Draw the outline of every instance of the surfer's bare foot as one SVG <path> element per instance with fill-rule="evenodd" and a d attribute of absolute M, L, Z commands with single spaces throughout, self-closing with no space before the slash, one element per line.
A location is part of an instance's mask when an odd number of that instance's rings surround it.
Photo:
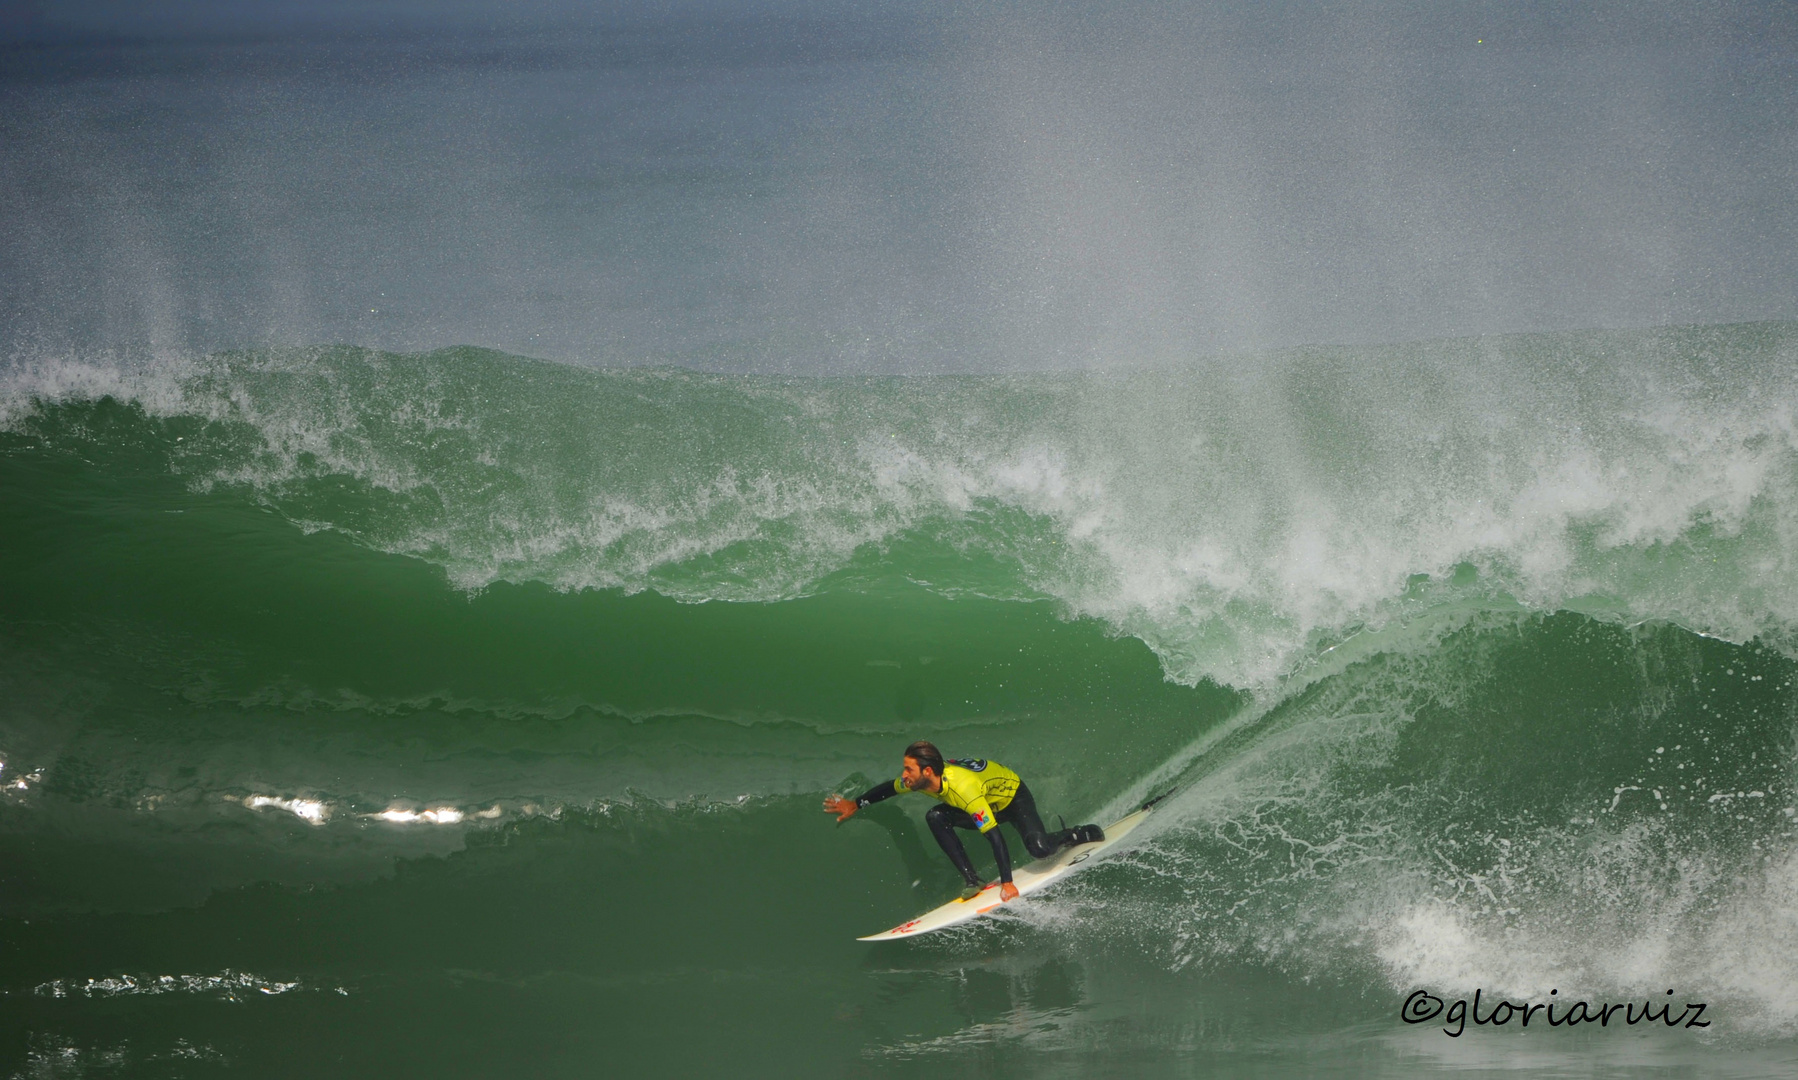
<path fill-rule="evenodd" d="M 1016 898 L 1019 895 L 1018 890 L 1014 883 L 1010 882 L 1003 882 L 1000 888 L 1001 901 L 1009 901 Z"/>

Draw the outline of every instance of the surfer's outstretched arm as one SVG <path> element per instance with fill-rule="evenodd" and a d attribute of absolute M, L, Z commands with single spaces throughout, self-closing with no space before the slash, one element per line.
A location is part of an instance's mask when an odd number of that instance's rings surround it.
<path fill-rule="evenodd" d="M 890 797 L 900 792 L 901 786 L 898 781 L 877 784 L 855 800 L 849 800 L 835 794 L 826 797 L 823 804 L 824 810 L 836 814 L 839 822 L 845 821 L 863 807 Z"/>

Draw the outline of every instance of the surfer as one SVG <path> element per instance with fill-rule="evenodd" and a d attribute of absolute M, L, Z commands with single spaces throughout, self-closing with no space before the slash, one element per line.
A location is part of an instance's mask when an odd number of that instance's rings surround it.
<path fill-rule="evenodd" d="M 981 892 L 981 883 L 955 830 L 972 828 L 988 836 L 1000 872 L 1002 901 L 1017 897 L 1007 844 L 997 826 L 1004 821 L 1019 831 L 1031 856 L 1041 859 L 1067 845 L 1103 841 L 1105 832 L 1097 825 L 1080 825 L 1049 834 L 1040 820 L 1031 792 L 1016 773 L 994 761 L 978 759 L 945 759 L 931 742 L 919 741 L 906 748 L 901 776 L 893 782 L 877 784 L 854 801 L 832 794 L 824 800 L 823 808 L 843 822 L 865 806 L 908 791 L 927 793 L 941 802 L 925 814 L 932 833 L 966 882 L 964 900 Z"/>

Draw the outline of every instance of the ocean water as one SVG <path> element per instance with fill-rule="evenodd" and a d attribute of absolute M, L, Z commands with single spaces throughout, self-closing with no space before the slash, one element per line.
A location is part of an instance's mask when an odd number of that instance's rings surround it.
<path fill-rule="evenodd" d="M 1181 365 L 1083 373 L 822 377 L 581 368 L 489 350 L 266 347 L 179 356 L 44 355 L 9 365 L 0 399 L 0 1074 L 60 1076 L 983 1075 L 1788 1075 L 1798 1056 L 1798 323 L 1757 323 L 1278 350 Z M 926 799 L 889 801 L 838 827 L 818 802 L 894 773 L 904 744 L 918 737 L 1018 768 L 1049 815 L 1108 821 L 1150 794 L 1174 793 L 1127 849 L 1003 915 L 909 944 L 854 942 L 950 896 L 955 876 L 921 824 Z M 1481 1000 L 1705 1003 L 1704 1027 L 1463 1025 L 1400 1019 L 1415 990 L 1450 1001 Z"/>
<path fill-rule="evenodd" d="M 1791 4 L 863 2 L 264 0 L 0 2 L 0 1077 L 1779 1076 L 1798 1075 L 1798 12 Z M 915 738 L 1019 769 L 1049 819 L 1105 822 L 1165 793 L 1151 822 L 1116 854 L 993 918 L 907 944 L 855 942 L 949 898 L 959 883 L 907 798 L 835 824 L 819 803 L 890 777 Z"/>

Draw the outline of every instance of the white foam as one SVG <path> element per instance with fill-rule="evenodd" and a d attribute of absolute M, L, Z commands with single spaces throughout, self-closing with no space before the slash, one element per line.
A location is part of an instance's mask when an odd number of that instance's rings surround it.
<path fill-rule="evenodd" d="M 282 798 L 274 796 L 253 795 L 245 798 L 242 803 L 249 809 L 259 809 L 270 807 L 286 811 L 313 825 L 321 825 L 327 822 L 331 814 L 331 807 L 326 803 L 319 800 L 295 798 Z"/>
<path fill-rule="evenodd" d="M 1490 937 L 1468 922 L 1461 910 L 1433 898 L 1415 902 L 1402 909 L 1390 923 L 1377 929 L 1376 956 L 1386 967 L 1391 985 L 1405 989 L 1425 987 L 1441 992 L 1470 995 L 1479 987 L 1489 994 L 1522 1000 L 1547 999 L 1550 989 L 1576 988 L 1582 974 L 1555 950 L 1541 951 L 1531 941 Z"/>
<path fill-rule="evenodd" d="M 72 996 L 108 998 L 122 996 L 157 995 L 180 993 L 216 995 L 233 1001 L 243 992 L 252 992 L 266 996 L 276 996 L 303 988 L 299 981 L 282 981 L 250 973 L 227 969 L 215 975 L 177 975 L 145 976 L 126 974 L 81 980 L 57 979 L 35 986 L 32 992 L 42 997 L 63 998 Z"/>
<path fill-rule="evenodd" d="M 1722 1030 L 1761 1037 L 1790 1038 L 1798 1028 L 1798 855 L 1788 851 L 1768 864 L 1739 870 L 1707 867 L 1701 854 L 1678 858 L 1680 874 L 1672 888 L 1624 898 L 1585 898 L 1587 908 L 1614 912 L 1555 921 L 1541 918 L 1503 922 L 1433 897 L 1399 905 L 1377 932 L 1377 954 L 1394 989 L 1428 988 L 1437 993 L 1467 996 L 1480 987 L 1493 996 L 1548 1001 L 1551 989 L 1564 1001 L 1657 997 L 1665 987 L 1710 997 Z M 1701 895 L 1720 869 L 1738 879 L 1717 911 Z M 1654 866 L 1653 852 L 1641 852 L 1635 865 Z"/>
<path fill-rule="evenodd" d="M 1704 933 L 1701 954 L 1708 959 L 1702 974 L 1705 981 L 1735 993 L 1745 1009 L 1740 1022 L 1758 1033 L 1788 1037 L 1798 1032 L 1798 850 L 1788 850 L 1777 855 L 1767 855 L 1763 866 L 1751 869 L 1742 888 L 1734 892 Z"/>
<path fill-rule="evenodd" d="M 370 819 L 379 820 L 397 824 L 424 824 L 447 825 L 462 823 L 466 815 L 458 808 L 446 806 L 418 810 L 402 807 L 393 807 L 378 813 L 364 815 Z M 479 816 L 485 817 L 492 816 L 484 814 Z"/>

